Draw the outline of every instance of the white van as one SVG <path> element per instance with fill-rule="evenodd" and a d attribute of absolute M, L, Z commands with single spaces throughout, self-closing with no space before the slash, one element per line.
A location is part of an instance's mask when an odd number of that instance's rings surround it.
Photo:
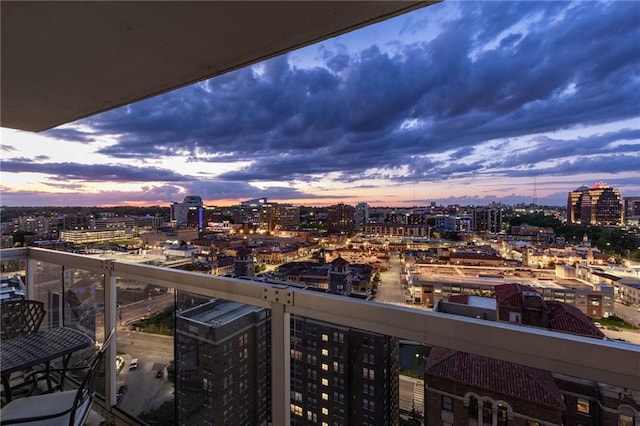
<path fill-rule="evenodd" d="M 129 370 L 136 370 L 138 366 L 138 359 L 136 358 L 134 359 L 132 359 L 129 366 Z"/>

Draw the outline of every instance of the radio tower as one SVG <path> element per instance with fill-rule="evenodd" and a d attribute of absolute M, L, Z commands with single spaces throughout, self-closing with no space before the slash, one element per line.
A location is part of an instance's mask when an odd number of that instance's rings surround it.
<path fill-rule="evenodd" d="M 536 179 L 534 176 L 533 187 L 533 200 L 532 211 L 537 211 L 537 194 Z"/>

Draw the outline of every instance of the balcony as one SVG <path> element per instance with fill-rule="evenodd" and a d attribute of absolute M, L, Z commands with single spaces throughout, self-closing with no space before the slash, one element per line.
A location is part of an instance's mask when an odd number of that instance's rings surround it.
<path fill-rule="evenodd" d="M 298 288 L 201 274 L 141 264 L 40 249 L 2 249 L 2 266 L 23 269 L 28 298 L 42 300 L 48 307 L 44 327 L 64 325 L 77 327 L 101 342 L 105 330 L 117 326 L 117 338 L 107 358 L 103 388 L 94 407 L 110 424 L 152 423 L 148 414 L 162 405 L 182 423 L 218 424 L 222 421 L 213 415 L 222 415 L 226 424 L 291 424 L 320 423 L 349 404 L 340 397 L 362 398 L 362 390 L 331 387 L 332 392 L 324 391 L 324 372 L 335 379 L 353 366 L 348 354 L 372 343 L 367 336 L 379 336 L 389 342 L 411 342 L 414 348 L 436 346 L 549 371 L 562 380 L 570 377 L 583 384 L 597 382 L 609 389 L 631 392 L 640 390 L 640 347 L 616 341 L 605 341 L 515 325 L 459 317 L 315 292 Z M 426 389 L 415 389 L 407 398 L 405 381 L 394 379 L 388 382 L 398 390 L 385 393 L 389 406 L 398 406 L 406 414 L 408 403 L 421 412 L 425 407 L 418 397 Z M 135 331 L 136 321 L 165 310 L 177 315 L 168 324 L 170 336 L 159 336 Z M 398 356 L 390 344 L 387 357 L 369 354 L 367 373 L 395 371 L 383 363 Z M 317 359 L 307 350 L 299 350 L 302 341 L 318 341 Z M 308 389 L 308 394 L 297 389 L 309 374 L 319 388 Z M 239 324 L 229 333 L 230 318 L 247 318 L 256 315 L 250 323 Z M 304 408 L 302 402 L 317 394 L 317 411 Z M 361 337 L 350 339 L 339 330 L 359 330 Z M 398 424 L 398 412 L 386 411 L 391 416 L 383 423 Z M 318 365 L 316 370 L 302 367 L 304 361 Z M 495 413 L 508 412 L 497 402 Z M 444 421 L 427 417 L 427 424 Z M 137 359 L 137 368 L 129 369 L 133 359 Z M 212 299 L 238 303 L 214 303 Z M 465 401 L 474 408 L 477 400 Z M 417 361 L 422 361 L 422 355 L 416 350 Z M 267 413 L 261 418 L 255 411 Z"/>

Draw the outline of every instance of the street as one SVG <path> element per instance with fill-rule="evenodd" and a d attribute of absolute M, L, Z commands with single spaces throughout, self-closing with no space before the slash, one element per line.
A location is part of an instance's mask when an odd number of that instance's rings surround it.
<path fill-rule="evenodd" d="M 404 291 L 401 284 L 400 275 L 402 272 L 402 264 L 397 254 L 391 253 L 390 256 L 390 267 L 388 271 L 380 272 L 380 281 L 375 299 L 374 300 L 380 303 L 395 304 L 406 306 L 405 302 Z"/>
<path fill-rule="evenodd" d="M 173 358 L 173 337 L 124 330 L 119 329 L 117 339 L 117 347 L 125 361 L 124 368 L 120 371 L 117 379 L 119 387 L 126 384 L 129 390 L 123 397 L 120 407 L 131 414 L 138 415 L 151 409 L 156 408 L 164 402 L 173 399 L 174 386 L 167 378 L 166 367 Z M 130 363 L 133 358 L 138 358 L 138 367 L 134 370 L 129 370 Z M 162 378 L 157 378 L 155 373 L 160 369 L 163 373 Z"/>

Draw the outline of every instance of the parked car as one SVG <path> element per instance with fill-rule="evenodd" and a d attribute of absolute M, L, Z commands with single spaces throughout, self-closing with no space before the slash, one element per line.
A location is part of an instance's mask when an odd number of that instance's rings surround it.
<path fill-rule="evenodd" d="M 616 326 L 610 326 L 606 328 L 610 329 L 608 330 L 617 331 L 622 331 L 622 329 Z"/>
<path fill-rule="evenodd" d="M 594 322 L 594 325 L 598 328 L 603 328 L 602 324 L 599 322 Z"/>
<path fill-rule="evenodd" d="M 136 370 L 138 366 L 138 359 L 136 358 L 131 360 L 129 367 L 129 370 Z"/>

